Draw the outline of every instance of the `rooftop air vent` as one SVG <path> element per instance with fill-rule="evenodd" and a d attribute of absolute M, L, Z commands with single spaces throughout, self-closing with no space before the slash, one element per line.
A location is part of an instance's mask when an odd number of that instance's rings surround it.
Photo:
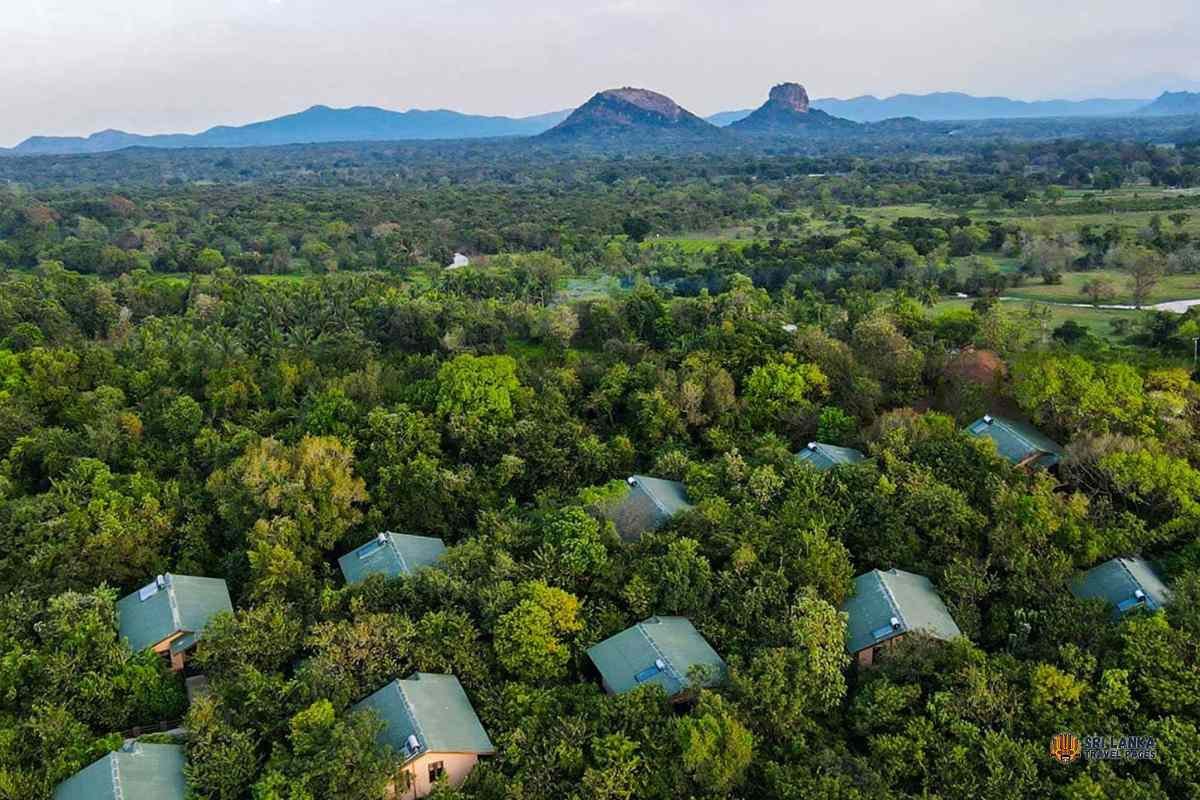
<path fill-rule="evenodd" d="M 816 450 L 817 444 L 816 442 L 808 442 L 807 446 L 809 450 Z"/>
<path fill-rule="evenodd" d="M 376 541 L 381 545 L 386 544 L 388 539 L 387 533 L 379 533 L 376 538 Z"/>
<path fill-rule="evenodd" d="M 985 415 L 983 418 L 984 423 L 990 425 L 994 422 L 994 418 L 990 415 Z"/>
<path fill-rule="evenodd" d="M 414 754 L 420 751 L 421 747 L 418 738 L 414 735 L 408 735 L 405 746 L 410 755 Z"/>
<path fill-rule="evenodd" d="M 637 482 L 636 478 L 631 476 L 627 480 L 628 485 L 631 486 L 636 486 Z"/>
<path fill-rule="evenodd" d="M 899 630 L 901 627 L 901 620 L 897 617 L 894 616 L 890 618 L 890 625 L 893 630 Z"/>
<path fill-rule="evenodd" d="M 1145 592 L 1141 589 L 1135 590 L 1135 596 L 1136 600 L 1140 602 L 1144 602 L 1146 598 Z"/>

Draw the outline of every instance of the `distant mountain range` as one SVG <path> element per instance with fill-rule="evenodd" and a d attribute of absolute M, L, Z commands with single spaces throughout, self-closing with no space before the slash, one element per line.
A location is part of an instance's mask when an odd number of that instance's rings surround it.
<path fill-rule="evenodd" d="M 865 96 L 845 100 L 828 98 L 811 101 L 799 83 L 776 86 L 766 104 L 757 109 L 724 112 L 702 119 L 657 92 L 627 87 L 600 92 L 577 109 L 526 117 L 480 116 L 445 110 L 414 110 L 399 112 L 373 107 L 337 109 L 319 105 L 301 112 L 242 126 L 218 126 L 197 134 L 141 135 L 108 129 L 87 137 L 33 136 L 10 150 L 0 149 L 0 155 L 56 155 L 105 152 L 135 146 L 162 148 L 246 147 L 336 142 L 450 139 L 545 136 L 545 141 L 606 140 L 639 130 L 658 138 L 699 141 L 722 135 L 721 129 L 756 135 L 804 135 L 852 130 L 857 124 L 906 119 L 902 127 L 910 129 L 919 121 L 1011 119 L 1049 117 L 1200 114 L 1200 92 L 1165 92 L 1157 100 L 1113 99 L 1025 101 L 948 92 L 921 95 L 901 94 L 885 98 Z"/>
<path fill-rule="evenodd" d="M 9 152 L 19 155 L 59 154 L 102 152 L 136 146 L 164 148 L 269 146 L 286 144 L 355 141 L 458 139 L 535 135 L 549 129 L 569 115 L 569 110 L 521 118 L 470 115 L 448 110 L 414 110 L 399 112 L 372 107 L 337 109 L 319 105 L 301 112 L 239 127 L 219 126 L 197 134 L 141 135 L 112 130 L 103 131 L 87 137 L 30 137 Z"/>
<path fill-rule="evenodd" d="M 812 100 L 812 107 L 842 118 L 858 122 L 874 122 L 901 117 L 911 117 L 923 120 L 971 120 L 1017 118 L 1121 115 L 1138 111 L 1151 101 L 1144 99 L 1112 99 L 1024 101 L 1000 97 L 978 97 L 958 92 L 941 92 L 921 95 L 901 94 L 880 98 L 868 95 L 848 99 L 826 98 Z M 720 112 L 707 118 L 717 126 L 726 126 L 749 115 L 751 110 Z"/>

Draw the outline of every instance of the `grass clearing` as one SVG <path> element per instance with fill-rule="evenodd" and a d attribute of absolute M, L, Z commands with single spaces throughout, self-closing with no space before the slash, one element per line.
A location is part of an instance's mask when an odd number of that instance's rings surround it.
<path fill-rule="evenodd" d="M 598 299 L 605 297 L 620 288 L 620 281 L 617 277 L 609 275 L 599 275 L 595 276 L 581 276 L 567 278 L 554 299 L 556 303 L 566 303 Z"/>
<path fill-rule="evenodd" d="M 1128 319 L 1131 323 L 1136 321 L 1143 312 L 1132 310 L 1113 310 L 1059 306 L 1042 303 L 1037 303 L 1038 308 L 1050 308 L 1050 326 L 1052 330 L 1071 320 L 1085 327 L 1095 336 L 1113 343 L 1118 343 L 1122 340 L 1113 332 L 1112 321 L 1120 319 Z M 930 317 L 935 317 L 947 311 L 959 309 L 970 309 L 975 299 L 949 299 L 938 303 L 929 310 Z M 1028 303 L 1015 300 L 1001 301 L 1001 306 L 1005 311 L 1020 316 L 1026 316 Z"/>
<path fill-rule="evenodd" d="M 1046 285 L 1038 283 L 1031 283 L 1005 290 L 1006 296 L 1060 303 L 1081 303 L 1090 301 L 1083 293 L 1083 286 L 1093 279 L 1103 278 L 1109 280 L 1117 290 L 1117 296 L 1103 302 L 1114 304 L 1131 304 L 1133 299 L 1129 291 L 1129 275 L 1111 270 L 1096 270 L 1087 272 L 1064 273 L 1061 285 Z M 1200 298 L 1200 275 L 1193 274 L 1165 275 L 1151 293 L 1150 303 Z"/>

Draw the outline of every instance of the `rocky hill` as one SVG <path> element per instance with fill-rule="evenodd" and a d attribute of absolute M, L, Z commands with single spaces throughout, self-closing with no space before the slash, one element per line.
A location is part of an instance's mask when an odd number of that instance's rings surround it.
<path fill-rule="evenodd" d="M 1181 91 L 1179 92 L 1165 92 L 1153 102 L 1138 110 L 1139 114 L 1164 116 L 1173 115 L 1179 115 L 1200 114 L 1200 92 L 1193 92 Z"/>
<path fill-rule="evenodd" d="M 574 111 L 563 122 L 541 135 L 542 139 L 550 141 L 599 140 L 662 140 L 666 139 L 687 140 L 701 140 L 719 138 L 722 134 L 718 128 L 683 108 L 667 96 L 645 89 L 626 87 L 600 92 Z"/>
<path fill-rule="evenodd" d="M 750 115 L 731 124 L 730 129 L 741 133 L 779 135 L 790 135 L 826 131 L 847 130 L 857 128 L 858 124 L 811 108 L 808 94 L 802 85 L 795 83 L 783 83 L 772 88 L 767 101 Z"/>

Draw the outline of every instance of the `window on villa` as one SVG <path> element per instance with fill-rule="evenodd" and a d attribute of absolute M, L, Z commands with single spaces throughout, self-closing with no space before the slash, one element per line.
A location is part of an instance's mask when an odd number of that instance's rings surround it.
<path fill-rule="evenodd" d="M 439 761 L 437 762 L 432 762 L 429 766 L 429 780 L 431 784 L 436 782 L 439 778 L 445 774 L 444 762 Z"/>

